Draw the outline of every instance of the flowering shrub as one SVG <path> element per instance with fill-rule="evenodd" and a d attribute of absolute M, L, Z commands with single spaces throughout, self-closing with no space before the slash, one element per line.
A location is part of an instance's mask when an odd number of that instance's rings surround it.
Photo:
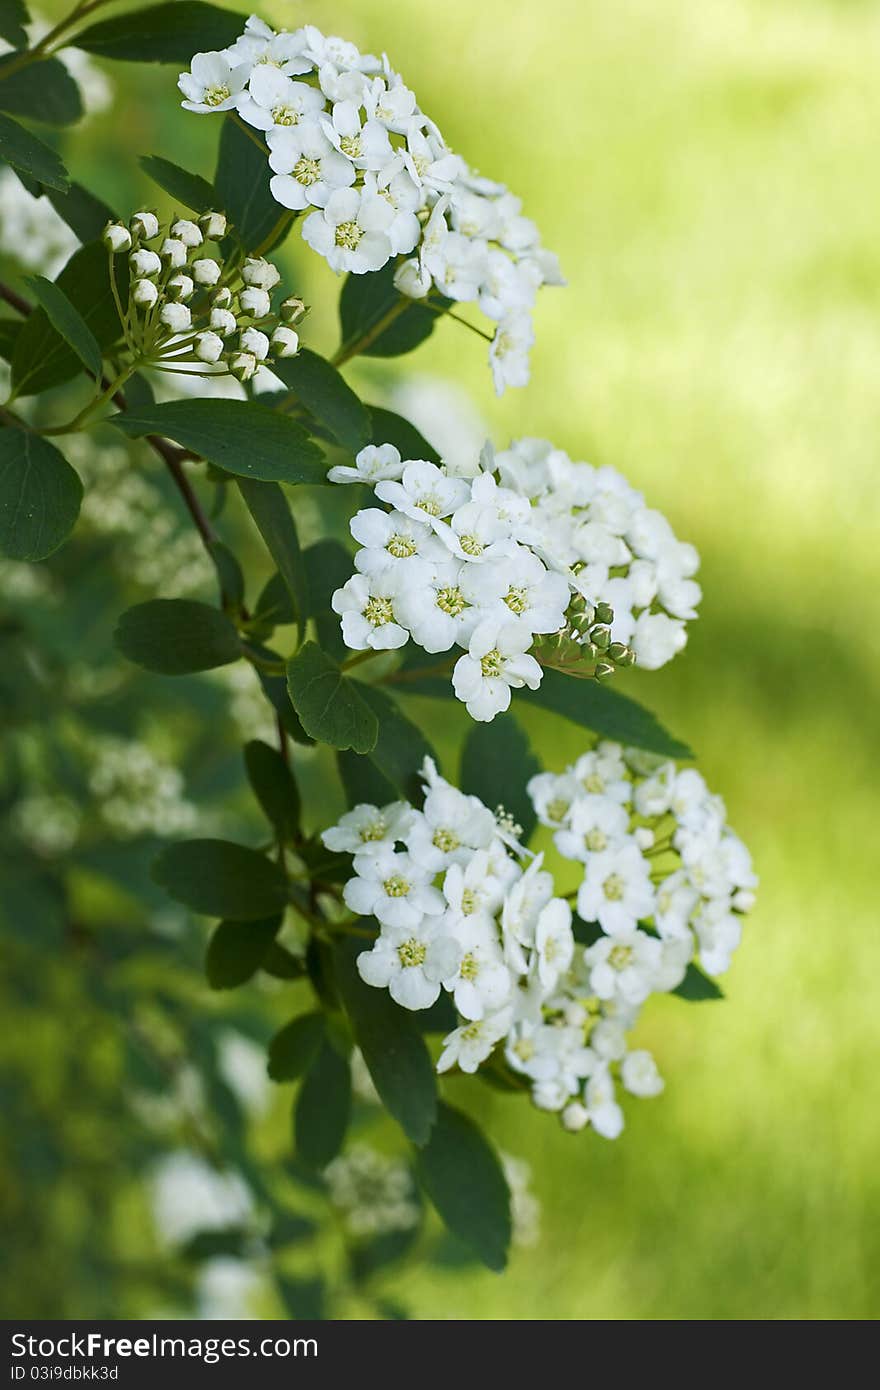
<path fill-rule="evenodd" d="M 404 357 L 440 327 L 486 336 L 497 389 L 526 383 L 536 290 L 562 278 L 514 196 L 468 169 L 389 64 L 311 26 L 284 33 L 209 5 L 156 5 L 95 21 L 93 0 L 37 36 L 16 19 L 1 19 L 0 106 L 2 236 L 13 270 L 0 284 L 4 403 L 0 412 L 0 709 L 12 732 L 10 770 L 2 773 L 2 922 L 19 930 L 15 969 L 31 978 L 23 921 L 43 924 L 58 952 L 72 945 L 109 1006 L 132 1073 L 131 1110 L 186 1185 L 210 1162 L 236 1226 L 226 1231 L 207 1197 L 203 1228 L 172 1236 L 193 1260 L 221 1254 L 241 1264 L 220 1291 L 271 1279 L 293 1316 L 322 1315 L 331 1297 L 324 1282 L 296 1280 L 282 1252 L 333 1227 L 345 1251 L 346 1280 L 383 1316 L 399 1316 L 371 1282 L 389 1263 L 434 1248 L 424 1197 L 471 1256 L 501 1270 L 512 1239 L 535 1239 L 538 1215 L 522 1161 L 502 1157 L 467 1109 L 468 1077 L 526 1093 L 566 1129 L 620 1135 L 624 1095 L 655 1096 L 664 1083 L 634 1031 L 651 994 L 716 998 L 756 886 L 748 854 L 681 743 L 623 689 L 634 665 L 654 671 L 682 650 L 700 599 L 697 554 L 616 470 L 576 461 L 543 439 L 446 457 L 385 401 L 364 402 L 343 372 L 357 356 Z M 83 112 L 74 63 L 56 60 L 70 45 L 109 60 L 180 63 L 185 109 L 219 116 L 218 162 L 209 177 L 153 155 L 140 161 L 164 199 L 123 217 L 71 180 L 59 154 L 16 117 L 72 123 Z M 277 1027 L 268 1044 L 268 1078 L 294 1084 L 295 1198 L 248 1150 L 241 1132 L 266 1103 L 261 1034 L 220 1036 L 194 981 L 200 917 L 213 921 L 203 966 L 212 989 L 262 991 Z M 304 240 L 341 275 L 339 348 L 327 357 L 310 344 L 308 309 L 282 268 L 283 244 L 298 219 Z M 585 753 L 566 771 L 543 771 L 517 716 L 549 710 L 584 731 Z M 374 1122 L 386 1114 L 397 1150 L 346 1145 L 354 1106 Z M 174 960 L 176 990 L 158 991 L 135 967 L 138 950 Z M 156 100 L 174 103 L 173 81 L 159 72 Z M 245 745 L 230 769 L 222 741 Z"/>

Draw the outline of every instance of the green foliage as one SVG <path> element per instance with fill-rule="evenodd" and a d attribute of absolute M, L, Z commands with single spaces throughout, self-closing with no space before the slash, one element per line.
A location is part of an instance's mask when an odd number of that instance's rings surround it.
<path fill-rule="evenodd" d="M 318 741 L 340 749 L 350 748 L 359 753 L 364 753 L 374 748 L 379 734 L 378 721 L 363 692 L 364 688 L 344 675 L 337 664 L 312 641 L 306 643 L 288 663 L 287 676 L 291 701 L 307 734 Z"/>
<path fill-rule="evenodd" d="M 541 684 L 536 691 L 525 689 L 519 692 L 521 701 L 549 710 L 607 738 L 668 757 L 684 759 L 694 756 L 688 746 L 667 732 L 652 713 L 632 699 L 609 687 L 592 680 L 577 680 L 556 671 L 545 669 Z"/>
<path fill-rule="evenodd" d="M 160 156 L 141 156 L 139 163 L 144 172 L 161 188 L 186 207 L 198 213 L 214 209 L 217 202 L 217 195 L 212 185 L 200 175 L 195 174 Z"/>
<path fill-rule="evenodd" d="M 24 48 L 27 44 L 27 34 L 24 26 L 30 23 L 30 16 L 24 0 L 0 0 L 0 38 L 4 39 L 15 48 Z"/>
<path fill-rule="evenodd" d="M 295 523 L 286 498 L 280 486 L 274 483 L 241 478 L 239 488 L 246 504 L 285 585 L 292 605 L 293 616 L 297 619 L 301 636 L 310 610 L 307 578 Z"/>
<path fill-rule="evenodd" d="M 261 920 L 236 921 L 232 920 L 219 922 L 210 939 L 205 956 L 205 971 L 208 982 L 213 989 L 235 988 L 247 982 L 261 966 L 273 944 L 281 923 L 281 915 L 274 915 Z"/>
<path fill-rule="evenodd" d="M 276 1083 L 297 1080 L 311 1067 L 325 1036 L 325 1016 L 321 1011 L 298 1015 L 286 1025 L 270 1041 L 268 1051 L 268 1074 Z"/>
<path fill-rule="evenodd" d="M 498 1157 L 472 1119 L 442 1102 L 429 1140 L 418 1156 L 418 1173 L 427 1193 L 450 1231 L 467 1245 L 491 1269 L 498 1271 L 505 1267 L 511 1234 L 510 1194 Z"/>
<path fill-rule="evenodd" d="M 527 842 L 536 824 L 536 815 L 526 788 L 530 778 L 541 770 L 541 764 L 531 748 L 527 737 L 513 716 L 503 713 L 487 724 L 474 724 L 466 738 L 462 754 L 459 783 L 462 790 L 477 796 L 492 809 L 500 804 L 522 828 L 522 842 Z"/>
<path fill-rule="evenodd" d="M 398 264 L 392 260 L 378 272 L 347 276 L 340 298 L 340 324 L 343 351 L 350 343 L 364 343 L 358 350 L 363 356 L 392 357 L 408 353 L 431 335 L 438 315 L 422 303 L 404 298 L 394 287 L 393 278 Z M 442 310 L 450 302 L 438 299 L 438 307 Z"/>
<path fill-rule="evenodd" d="M 212 669 L 238 660 L 242 653 L 238 633 L 228 618 L 219 610 L 194 600 L 148 600 L 128 610 L 121 616 L 115 635 L 116 646 L 129 660 L 149 670 L 168 675 L 179 675 Z"/>
<path fill-rule="evenodd" d="M 273 370 L 290 389 L 297 401 L 302 405 L 319 421 L 327 427 L 340 445 L 355 455 L 372 440 L 372 426 L 369 413 L 339 372 L 328 360 L 303 347 L 295 357 L 279 360 Z"/>
<path fill-rule="evenodd" d="M 170 63 L 188 65 L 194 52 L 221 49 L 233 43 L 243 30 L 245 16 L 224 10 L 200 0 L 178 0 L 175 4 L 160 3 L 97 23 L 76 34 L 76 46 L 101 58 L 123 61 Z"/>
<path fill-rule="evenodd" d="M 368 406 L 371 426 L 370 442 L 377 445 L 389 443 L 396 447 L 404 459 L 423 459 L 439 465 L 441 461 L 440 455 L 424 437 L 409 421 L 384 407 Z"/>
<path fill-rule="evenodd" d="M 56 284 L 79 315 L 102 350 L 107 351 L 121 336 L 121 326 L 109 279 L 107 251 L 99 242 L 91 242 L 76 251 L 57 278 Z M 40 308 L 29 316 L 19 335 L 12 363 L 12 383 L 17 396 L 29 396 L 66 382 L 83 370 L 80 358 L 53 325 L 44 309 Z M 122 263 L 117 270 L 121 294 L 127 294 L 128 284 L 127 267 Z"/>
<path fill-rule="evenodd" d="M 73 350 L 87 371 L 96 379 L 100 379 L 102 372 L 102 356 L 100 347 L 91 330 L 76 307 L 67 296 L 62 288 L 41 276 L 34 276 L 27 279 L 27 285 L 44 310 L 53 328 L 60 334 Z"/>
<path fill-rule="evenodd" d="M 695 964 L 690 963 L 687 968 L 684 980 L 671 992 L 677 996 L 692 1002 L 698 1002 L 722 999 L 724 995 L 720 987 L 711 979 Z"/>
<path fill-rule="evenodd" d="M 269 252 L 284 238 L 291 224 L 292 215 L 275 201 L 269 190 L 270 173 L 267 151 L 257 147 L 262 138 L 257 131 L 243 129 L 234 116 L 227 114 L 222 127 L 214 184 L 218 204 L 231 220 L 234 235 L 248 252 L 262 254 Z"/>
<path fill-rule="evenodd" d="M 77 519 L 82 498 L 82 485 L 76 472 L 50 442 L 22 428 L 9 427 L 0 429 L 0 552 L 13 559 L 42 560 L 63 544 Z"/>
<path fill-rule="evenodd" d="M 172 897 L 198 913 L 249 923 L 261 918 L 270 918 L 281 911 L 288 901 L 287 877 L 279 867 L 257 851 L 235 843 L 217 839 L 199 839 L 170 845 L 161 852 L 153 866 L 152 877 Z"/>
<path fill-rule="evenodd" d="M 267 818 L 282 842 L 291 842 L 298 838 L 300 825 L 300 799 L 296 781 L 289 765 L 278 751 L 260 740 L 252 740 L 245 745 L 245 762 L 249 782 L 257 799 Z"/>
<path fill-rule="evenodd" d="M 351 577 L 353 564 L 351 555 L 339 541 L 326 539 L 317 542 L 306 549 L 304 557 L 309 597 L 308 610 L 314 617 L 318 640 L 323 650 L 337 660 L 342 661 L 350 654 L 342 639 L 338 618 L 331 608 L 332 593 Z"/>
<path fill-rule="evenodd" d="M 306 1072 L 294 1107 L 294 1127 L 297 1157 L 314 1169 L 324 1168 L 340 1152 L 349 1123 L 351 1110 L 351 1076 L 348 1062 L 325 1037 L 320 1044 Z"/>
<path fill-rule="evenodd" d="M 109 220 L 116 220 L 116 215 L 106 203 L 79 183 L 71 182 L 63 190 L 47 184 L 43 191 L 55 210 L 82 243 L 97 241 Z"/>
<path fill-rule="evenodd" d="M 167 436 L 225 471 L 240 477 L 268 482 L 316 483 L 325 481 L 323 455 L 299 424 L 261 404 L 231 400 L 195 399 L 165 403 L 146 410 L 111 416 L 111 423 L 132 438 L 155 434 Z"/>
<path fill-rule="evenodd" d="M 84 113 L 79 88 L 62 62 L 54 57 L 20 69 L 4 77 L 4 69 L 15 61 L 15 54 L 0 57 L 0 110 L 18 116 L 52 126 L 68 126 L 79 120 Z"/>
<path fill-rule="evenodd" d="M 67 189 L 68 184 L 67 170 L 56 152 L 35 136 L 6 115 L 0 114 L 0 158 L 19 172 L 36 180 L 40 183 L 61 190 Z"/>

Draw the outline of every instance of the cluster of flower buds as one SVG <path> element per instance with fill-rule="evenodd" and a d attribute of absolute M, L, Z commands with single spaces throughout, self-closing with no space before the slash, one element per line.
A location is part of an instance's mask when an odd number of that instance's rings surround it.
<path fill-rule="evenodd" d="M 242 260 L 237 249 L 226 255 L 222 243 L 228 231 L 227 220 L 223 212 L 207 211 L 197 220 L 177 219 L 164 228 L 155 213 L 144 209 L 133 216 L 128 226 L 113 221 L 104 229 L 103 240 L 111 255 L 111 276 L 116 287 L 113 257 L 127 253 L 130 273 L 129 303 L 126 309 L 118 300 L 127 344 L 134 357 L 166 370 L 189 370 L 196 364 L 213 369 L 212 374 L 230 373 L 242 382 L 250 381 L 261 366 L 297 354 L 300 339 L 294 326 L 306 311 L 301 299 L 287 298 L 275 312 L 270 295 L 282 278 L 276 266 L 259 256 Z"/>
<path fill-rule="evenodd" d="M 617 668 L 631 666 L 636 662 L 635 652 L 623 642 L 612 640 L 611 626 L 614 621 L 614 610 L 605 601 L 594 604 L 578 593 L 573 596 L 566 613 L 566 624 L 559 632 L 539 638 L 536 642 L 540 663 L 578 675 L 589 674 L 603 680 L 614 674 Z"/>

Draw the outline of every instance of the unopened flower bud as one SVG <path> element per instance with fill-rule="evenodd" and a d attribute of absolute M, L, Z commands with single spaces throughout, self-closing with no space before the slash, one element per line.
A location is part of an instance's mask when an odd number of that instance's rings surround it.
<path fill-rule="evenodd" d="M 132 252 L 129 258 L 131 269 L 136 276 L 152 278 L 160 273 L 162 266 L 159 256 L 155 252 L 145 249 L 139 249 Z"/>
<path fill-rule="evenodd" d="M 616 662 L 621 660 L 626 654 L 628 649 L 624 643 L 616 642 L 612 642 L 608 648 L 608 655 L 610 659 Z"/>
<path fill-rule="evenodd" d="M 242 352 L 253 355 L 259 361 L 264 361 L 268 355 L 270 345 L 268 335 L 254 328 L 248 328 L 241 332 L 240 339 L 240 345 Z"/>
<path fill-rule="evenodd" d="M 178 239 L 172 238 L 166 238 L 162 245 L 161 254 L 171 267 L 177 269 L 186 265 L 187 253 L 184 243 Z"/>
<path fill-rule="evenodd" d="M 565 1107 L 561 1115 L 562 1125 L 568 1131 L 573 1133 L 583 1130 L 589 1122 L 589 1114 L 585 1106 L 579 1102 L 575 1101 Z"/>
<path fill-rule="evenodd" d="M 149 279 L 139 279 L 134 282 L 131 289 L 131 300 L 138 307 L 142 309 L 150 308 L 157 302 L 159 294 L 157 286 Z"/>
<path fill-rule="evenodd" d="M 233 297 L 232 292 L 227 285 L 217 290 L 212 299 L 212 306 L 216 308 L 228 309 L 231 306 Z"/>
<path fill-rule="evenodd" d="M 239 300 L 242 311 L 249 314 L 258 319 L 265 317 L 270 313 L 271 305 L 269 294 L 263 288 L 248 288 L 241 292 Z"/>
<path fill-rule="evenodd" d="M 194 278 L 198 284 L 211 287 L 216 285 L 221 275 L 221 267 L 216 260 L 210 258 L 196 259 L 192 264 L 191 269 Z"/>
<path fill-rule="evenodd" d="M 242 271 L 242 278 L 246 285 L 266 291 L 270 290 L 278 284 L 281 278 L 280 273 L 274 265 L 262 258 L 249 258 L 245 261 Z"/>
<path fill-rule="evenodd" d="M 121 223 L 108 222 L 102 235 L 102 240 L 104 244 L 112 253 L 116 254 L 130 250 L 132 245 L 132 238 L 128 229 Z"/>
<path fill-rule="evenodd" d="M 633 838 L 640 849 L 644 851 L 652 848 L 655 842 L 655 836 L 653 831 L 647 827 L 637 827 L 633 832 Z"/>
<path fill-rule="evenodd" d="M 205 238 L 216 241 L 225 236 L 227 229 L 227 219 L 224 213 L 215 211 L 206 211 L 198 220 L 199 226 Z"/>
<path fill-rule="evenodd" d="M 597 679 L 601 680 L 605 679 L 614 674 L 615 670 L 614 666 L 601 660 L 596 666 L 594 673 Z"/>
<path fill-rule="evenodd" d="M 281 359 L 295 356 L 299 349 L 299 336 L 294 329 L 282 326 L 276 329 L 271 338 L 271 347 L 275 356 Z"/>
<path fill-rule="evenodd" d="M 732 906 L 737 910 L 743 912 L 750 911 L 754 906 L 756 902 L 756 894 L 750 890 L 740 889 L 733 896 L 731 900 Z"/>
<path fill-rule="evenodd" d="M 246 382 L 252 379 L 256 372 L 258 364 L 256 359 L 251 353 L 241 352 L 234 355 L 230 362 L 230 371 L 240 382 Z"/>
<path fill-rule="evenodd" d="M 280 317 L 285 324 L 292 324 L 297 322 L 306 312 L 306 307 L 303 301 L 297 297 L 290 297 L 283 302 L 280 307 Z"/>
<path fill-rule="evenodd" d="M 594 626 L 590 632 L 591 643 L 601 651 L 605 651 L 609 648 L 611 641 L 611 637 L 610 630 L 604 626 Z"/>
<path fill-rule="evenodd" d="M 130 225 L 132 234 L 144 240 L 150 240 L 158 235 L 160 226 L 158 217 L 152 211 L 141 210 L 132 217 Z"/>
<path fill-rule="evenodd" d="M 393 282 L 396 289 L 402 294 L 409 298 L 416 299 L 423 299 L 428 295 L 432 283 L 430 274 L 424 271 L 418 259 L 412 258 L 402 263 L 394 273 Z"/>
<path fill-rule="evenodd" d="M 238 326 L 235 316 L 228 308 L 216 308 L 211 311 L 209 322 L 211 329 L 225 338 L 235 332 Z"/>
<path fill-rule="evenodd" d="M 172 237 L 179 239 L 189 248 L 199 247 L 204 239 L 201 229 L 194 221 L 182 219 L 175 222 L 171 228 Z"/>
<path fill-rule="evenodd" d="M 636 653 L 628 647 L 624 654 L 617 658 L 616 665 L 623 667 L 630 667 L 636 665 Z"/>
<path fill-rule="evenodd" d="M 595 618 L 598 623 L 607 626 L 613 622 L 613 609 L 608 603 L 602 602 L 598 602 L 595 608 Z"/>
<path fill-rule="evenodd" d="M 566 1004 L 564 1011 L 565 1023 L 572 1027 L 582 1027 L 587 1023 L 588 1015 L 586 1009 L 579 1003 L 573 1001 Z"/>
<path fill-rule="evenodd" d="M 192 325 L 191 312 L 186 305 L 179 303 L 168 303 L 163 306 L 160 315 L 160 321 L 175 333 L 183 333 L 190 329 Z"/>
<path fill-rule="evenodd" d="M 167 285 L 167 294 L 172 300 L 184 302 L 191 298 L 195 288 L 193 280 L 188 274 L 178 274 L 170 278 Z"/>
<path fill-rule="evenodd" d="M 585 636 L 581 644 L 582 652 L 584 659 L 589 660 L 595 660 L 599 654 L 598 649 L 589 641 L 588 636 Z"/>
<path fill-rule="evenodd" d="M 199 360 L 208 363 L 215 363 L 219 361 L 224 351 L 224 344 L 222 338 L 216 333 L 209 331 L 204 331 L 197 336 L 194 349 L 195 355 Z"/>

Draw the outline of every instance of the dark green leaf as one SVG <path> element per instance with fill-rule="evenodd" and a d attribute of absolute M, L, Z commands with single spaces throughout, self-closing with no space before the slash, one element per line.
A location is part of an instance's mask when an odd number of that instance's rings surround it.
<path fill-rule="evenodd" d="M 328 361 L 316 353 L 304 348 L 295 357 L 276 361 L 272 370 L 291 390 L 302 405 L 329 429 L 338 443 L 352 453 L 357 453 L 371 441 L 371 421 L 367 410 L 336 368 Z"/>
<path fill-rule="evenodd" d="M 231 45 L 243 31 L 245 16 L 220 9 L 201 0 L 180 0 L 176 4 L 161 3 L 98 23 L 76 34 L 76 47 L 103 58 L 122 61 L 179 63 L 188 67 L 194 52 L 219 50 Z"/>
<path fill-rule="evenodd" d="M 291 700 L 306 733 L 317 741 L 330 744 L 334 748 L 351 748 L 360 753 L 367 752 L 375 746 L 379 731 L 377 717 L 361 695 L 362 688 L 343 675 L 338 665 L 313 642 L 308 642 L 288 662 L 288 687 Z"/>
<path fill-rule="evenodd" d="M 297 615 L 301 635 L 309 612 L 309 600 L 306 574 L 296 528 L 286 497 L 278 484 L 247 479 L 239 479 L 239 487 L 245 502 L 277 568 L 286 584 Z"/>
<path fill-rule="evenodd" d="M 272 249 L 289 229 L 292 215 L 278 204 L 270 193 L 269 184 L 272 174 L 268 164 L 268 151 L 258 148 L 255 138 L 262 143 L 262 137 L 256 130 L 249 134 L 228 114 L 222 126 L 214 184 L 218 204 L 230 219 L 233 232 L 247 251 L 264 253 Z"/>
<path fill-rule="evenodd" d="M 0 359 L 10 362 L 15 349 L 18 336 L 23 324 L 21 320 L 9 318 L 0 318 Z"/>
<path fill-rule="evenodd" d="M 267 952 L 261 964 L 262 970 L 275 978 L 286 980 L 302 978 L 306 972 L 303 960 L 295 956 L 278 942 L 274 942 Z"/>
<path fill-rule="evenodd" d="M 40 182 L 64 191 L 69 183 L 66 169 L 56 152 L 9 117 L 0 114 L 0 158 L 17 170 Z"/>
<path fill-rule="evenodd" d="M 202 839 L 182 842 L 166 847 L 154 862 L 151 877 L 171 896 L 197 912 L 226 919 L 249 922 L 270 917 L 284 910 L 288 897 L 286 877 L 280 868 L 259 852 L 232 842 L 215 839 Z"/>
<path fill-rule="evenodd" d="M 212 1228 L 197 1232 L 187 1240 L 180 1253 L 186 1259 L 196 1262 L 215 1259 L 222 1257 L 241 1258 L 249 1242 L 248 1231 L 238 1227 L 227 1227 L 216 1229 Z"/>
<path fill-rule="evenodd" d="M 364 803 L 380 806 L 386 805 L 398 798 L 398 790 L 384 775 L 369 756 L 359 755 L 348 750 L 336 752 L 337 765 L 349 808 Z"/>
<path fill-rule="evenodd" d="M 281 922 L 280 913 L 264 919 L 243 921 L 229 920 L 220 922 L 212 934 L 206 951 L 205 964 L 206 976 L 211 987 L 215 989 L 235 988 L 249 980 L 262 965 L 279 929 Z"/>
<path fill-rule="evenodd" d="M 294 839 L 299 831 L 300 799 L 293 773 L 280 752 L 259 740 L 254 740 L 246 744 L 244 752 L 247 774 L 254 793 L 269 821 L 274 827 L 283 841 L 288 842 Z"/>
<path fill-rule="evenodd" d="M 381 1100 L 412 1142 L 420 1146 L 427 1142 L 437 1115 L 437 1081 L 428 1050 L 411 1014 L 394 1003 L 386 991 L 366 986 L 357 971 L 356 958 L 364 948 L 362 943 L 346 940 L 337 943 L 335 967 L 336 981 L 357 1042 Z"/>
<path fill-rule="evenodd" d="M 435 1125 L 427 1145 L 418 1155 L 418 1170 L 421 1181 L 438 1212 L 451 1232 L 474 1250 L 484 1264 L 496 1272 L 505 1269 L 511 1233 L 510 1194 L 500 1163 L 495 1152 L 474 1122 L 461 1112 L 441 1102 Z"/>
<path fill-rule="evenodd" d="M 311 1065 L 324 1038 L 325 1026 L 323 1013 L 311 1012 L 295 1018 L 281 1029 L 270 1041 L 268 1053 L 268 1075 L 277 1082 L 295 1081 L 306 1072 Z"/>
<path fill-rule="evenodd" d="M 440 455 L 411 423 L 404 418 L 385 408 L 376 406 L 367 406 L 371 422 L 370 442 L 376 445 L 389 443 L 396 447 L 404 460 L 426 460 L 439 465 L 441 461 Z"/>
<path fill-rule="evenodd" d="M 303 1081 L 294 1110 L 294 1120 L 297 1157 L 313 1168 L 324 1168 L 341 1149 L 350 1118 L 351 1106 L 351 1080 L 349 1064 L 330 1043 L 323 1040 Z"/>
<path fill-rule="evenodd" d="M 153 155 L 141 157 L 139 161 L 141 167 L 148 176 L 175 199 L 186 207 L 198 213 L 213 210 L 217 202 L 217 196 L 211 184 L 200 175 L 194 174 L 162 157 Z"/>
<path fill-rule="evenodd" d="M 402 1260 L 411 1253 L 420 1236 L 420 1229 L 417 1225 L 408 1229 L 387 1231 L 369 1240 L 354 1245 L 350 1252 L 352 1272 L 356 1281 L 363 1282 L 376 1273 Z M 382 1303 L 383 1316 L 406 1319 L 407 1313 L 400 1309 L 391 1310 L 391 1305 Z"/>
<path fill-rule="evenodd" d="M 16 54 L 0 56 L 0 109 L 11 114 L 54 126 L 65 126 L 75 123 L 84 113 L 78 86 L 63 63 L 54 57 L 29 65 L 5 77 L 3 69 L 16 60 Z"/>
<path fill-rule="evenodd" d="M 322 1278 L 294 1277 L 288 1274 L 277 1276 L 278 1291 L 290 1319 L 312 1321 L 323 1320 L 325 1316 L 325 1287 Z"/>
<path fill-rule="evenodd" d="M 192 399 L 161 404 L 150 410 L 113 415 L 109 421 L 129 436 L 162 435 L 203 457 L 216 466 L 236 476 L 270 482 L 319 483 L 326 481 L 325 463 L 321 451 L 296 422 L 255 402 L 209 399 Z"/>
<path fill-rule="evenodd" d="M 489 723 L 473 724 L 463 748 L 460 775 L 460 790 L 478 797 L 493 811 L 500 804 L 522 828 L 522 843 L 527 842 L 535 826 L 536 816 L 526 789 L 527 781 L 541 770 L 541 764 L 531 749 L 526 735 L 511 715 L 502 713 Z"/>
<path fill-rule="evenodd" d="M 145 376 L 140 373 L 135 373 L 127 382 L 125 386 L 125 399 L 130 409 L 137 410 L 152 408 L 155 404 L 155 396 L 151 385 Z"/>
<path fill-rule="evenodd" d="M 130 608 L 121 617 L 114 636 L 116 647 L 131 661 L 149 670 L 164 674 L 183 674 L 211 669 L 236 661 L 242 655 L 236 628 L 222 612 L 205 604 L 190 600 L 162 599 L 148 601 Z"/>
<path fill-rule="evenodd" d="M 315 621 L 318 640 L 323 650 L 341 662 L 350 653 L 342 638 L 339 618 L 331 608 L 332 595 L 336 589 L 344 585 L 354 572 L 353 557 L 337 540 L 324 539 L 305 549 L 304 556 L 309 595 L 308 611 Z"/>
<path fill-rule="evenodd" d="M 307 841 L 298 847 L 298 854 L 303 860 L 313 880 L 322 883 L 345 883 L 351 876 L 351 857 L 345 853 L 328 850 L 318 838 Z"/>
<path fill-rule="evenodd" d="M 692 1002 L 697 1002 L 721 999 L 724 995 L 720 987 L 701 970 L 694 963 L 688 965 L 684 980 L 670 993 Z"/>
<path fill-rule="evenodd" d="M 319 1229 L 317 1222 L 298 1213 L 282 1213 L 276 1217 L 267 1239 L 271 1250 L 283 1249 L 309 1238 L 317 1233 Z"/>
<path fill-rule="evenodd" d="M 441 1034 L 445 1035 L 453 1031 L 458 1026 L 459 1020 L 451 996 L 445 992 L 441 992 L 434 1004 L 427 1009 L 418 1011 L 413 1014 L 414 1021 L 419 1029 L 424 1034 Z"/>
<path fill-rule="evenodd" d="M 207 548 L 216 571 L 220 588 L 221 601 L 225 608 L 240 609 L 245 600 L 245 580 L 239 561 L 230 549 L 222 541 L 214 540 L 208 544 Z"/>
<path fill-rule="evenodd" d="M 71 302 L 61 287 L 42 276 L 34 276 L 27 279 L 26 283 L 46 313 L 53 327 L 71 347 L 88 372 L 96 379 L 100 379 L 102 374 L 102 354 L 98 343 L 79 311 Z"/>
<path fill-rule="evenodd" d="M 658 754 L 675 758 L 688 758 L 693 756 L 689 748 L 666 731 L 651 712 L 630 698 L 597 681 L 577 679 L 546 668 L 538 690 L 524 689 L 517 694 L 518 701 L 552 711 L 605 737 Z"/>
<path fill-rule="evenodd" d="M 102 349 L 106 351 L 120 338 L 122 329 L 110 285 L 107 250 L 99 242 L 94 242 L 77 249 L 55 282 L 77 310 Z M 32 395 L 69 380 L 81 371 L 81 361 L 52 325 L 43 308 L 30 315 L 20 334 L 12 366 L 12 378 L 17 396 Z M 116 258 L 116 272 L 123 302 L 128 294 L 128 268 L 125 258 Z"/>
<path fill-rule="evenodd" d="M 271 628 L 291 624 L 295 621 L 296 615 L 289 588 L 280 573 L 276 572 L 271 576 L 264 586 L 258 598 L 253 617 L 262 625 L 267 625 Z"/>
<path fill-rule="evenodd" d="M 264 693 L 287 732 L 299 744 L 311 745 L 314 741 L 305 732 L 290 700 L 286 677 L 279 675 L 272 675 L 257 669 L 257 675 Z M 277 653 L 272 652 L 268 649 L 259 649 L 265 651 L 271 658 L 281 660 Z"/>
<path fill-rule="evenodd" d="M 116 215 L 111 208 L 95 195 L 78 183 L 71 183 L 64 192 L 48 186 L 45 193 L 53 207 L 82 243 L 94 241 L 99 239 L 108 221 L 116 219 Z"/>
<path fill-rule="evenodd" d="M 405 716 L 396 703 L 383 689 L 358 683 L 357 688 L 360 695 L 376 716 L 379 730 L 377 740 L 368 755 L 378 771 L 407 799 L 420 802 L 422 796 L 421 769 L 426 757 L 436 758 L 433 748 L 417 726 Z"/>
<path fill-rule="evenodd" d="M 358 349 L 360 355 L 383 357 L 397 356 L 410 351 L 432 334 L 438 315 L 417 301 L 409 300 L 399 294 L 392 281 L 398 264 L 392 260 L 378 272 L 347 276 L 340 298 L 340 317 L 343 348 L 366 340 L 366 345 Z M 383 321 L 399 305 L 400 311 L 385 329 L 381 328 Z"/>
<path fill-rule="evenodd" d="M 83 491 L 79 477 L 60 452 L 49 441 L 18 428 L 0 428 L 0 552 L 15 560 L 42 560 L 59 547 L 70 532 L 78 517 Z"/>
<path fill-rule="evenodd" d="M 23 0 L 0 0 L 0 38 L 4 39 L 15 48 L 23 49 L 27 47 L 28 38 L 25 26 L 30 23 L 30 16 Z"/>

